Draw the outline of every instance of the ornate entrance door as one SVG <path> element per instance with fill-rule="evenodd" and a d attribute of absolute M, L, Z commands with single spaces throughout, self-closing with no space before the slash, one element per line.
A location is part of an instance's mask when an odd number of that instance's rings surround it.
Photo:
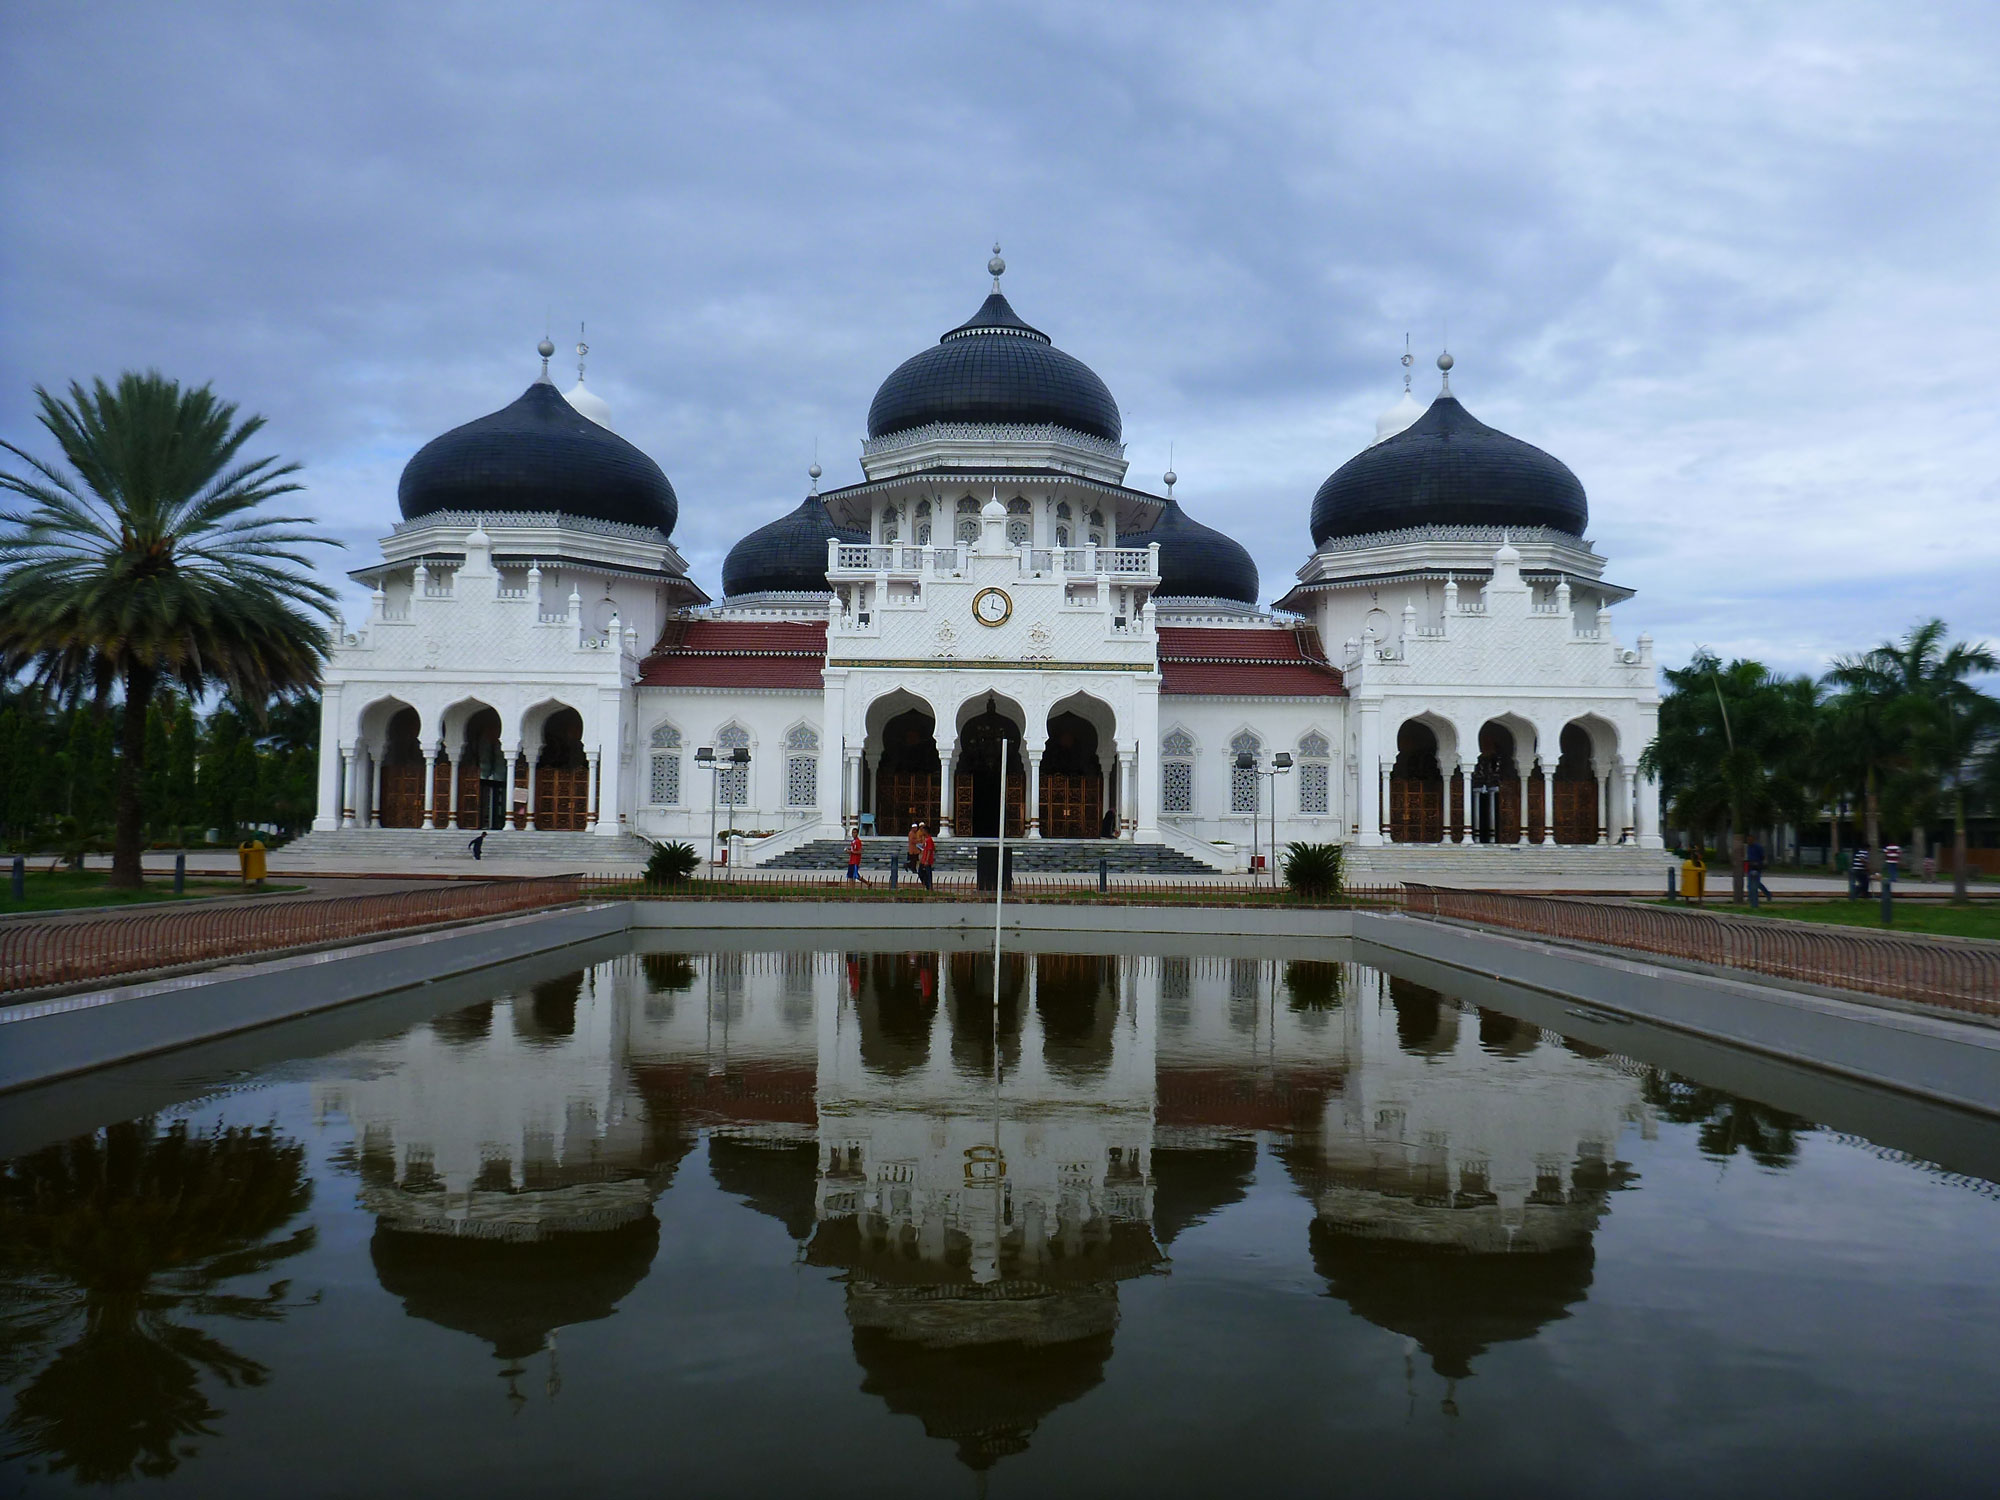
<path fill-rule="evenodd" d="M 384 764 L 381 775 L 380 825 L 386 828 L 417 828 L 422 825 L 423 793 L 423 763 L 419 760 Z"/>
<path fill-rule="evenodd" d="M 1390 784 L 1391 798 L 1390 819 L 1392 840 L 1398 843 L 1437 843 L 1443 839 L 1443 785 L 1441 780 L 1393 777 Z"/>
<path fill-rule="evenodd" d="M 579 831 L 587 828 L 589 823 L 589 769 L 587 763 L 583 766 L 569 767 L 537 766 L 535 787 L 536 799 L 534 826 L 540 830 Z"/>
<path fill-rule="evenodd" d="M 876 827 L 878 833 L 887 836 L 902 836 L 917 822 L 935 832 L 940 812 L 941 777 L 937 771 L 884 771 L 877 776 Z"/>
<path fill-rule="evenodd" d="M 1566 778 L 1559 775 L 1555 782 L 1555 842 L 1562 844 L 1594 844 L 1599 837 L 1598 815 L 1599 787 L 1594 779 Z"/>
<path fill-rule="evenodd" d="M 1095 838 L 1100 835 L 1103 810 L 1103 783 L 1101 774 L 1051 772 L 1044 769 L 1040 799 L 1040 813 L 1043 836 L 1054 838 Z"/>

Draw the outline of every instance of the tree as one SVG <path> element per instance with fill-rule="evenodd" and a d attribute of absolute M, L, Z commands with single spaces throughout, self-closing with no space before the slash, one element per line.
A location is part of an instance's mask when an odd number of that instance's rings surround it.
<path fill-rule="evenodd" d="M 256 700 L 313 687 L 327 648 L 335 595 L 307 574 L 303 546 L 329 542 L 305 530 L 306 518 L 263 514 L 266 501 L 297 490 L 297 465 L 238 456 L 264 419 L 242 420 L 206 386 L 187 390 L 156 372 L 125 373 L 116 386 L 71 384 L 66 401 L 37 386 L 41 422 L 59 446 L 68 471 L 1 442 L 30 472 L 0 472 L 0 487 L 27 500 L 0 513 L 0 671 L 23 672 L 73 701 L 89 694 L 100 706 L 120 697 L 112 886 L 132 888 L 142 884 L 145 725 L 155 691 L 163 681 L 175 682 L 193 698 L 219 685 Z"/>
<path fill-rule="evenodd" d="M 1685 668 L 1664 671 L 1670 690 L 1661 703 L 1658 735 L 1641 756 L 1641 770 L 1660 778 L 1677 824 L 1703 833 L 1720 828 L 1731 857 L 1732 883 L 1740 897 L 1742 838 L 1747 829 L 1801 816 L 1810 799 L 1805 791 L 1818 694 L 1809 679 L 1776 676 L 1758 662 L 1738 659 L 1725 667 L 1713 653 L 1701 648 Z"/>
<path fill-rule="evenodd" d="M 1967 901 L 1967 789 L 1974 776 L 1973 757 L 1981 735 L 2000 717 L 2000 704 L 1969 683 L 1968 678 L 2000 670 L 2000 657 L 1985 646 L 1962 642 L 1943 644 L 1947 628 L 1942 620 L 1934 619 L 1910 631 L 1899 654 L 1909 681 L 1910 706 L 1905 714 L 1913 730 L 1913 777 L 1922 807 L 1931 812 L 1948 797 L 1953 814 L 1954 902 Z"/>

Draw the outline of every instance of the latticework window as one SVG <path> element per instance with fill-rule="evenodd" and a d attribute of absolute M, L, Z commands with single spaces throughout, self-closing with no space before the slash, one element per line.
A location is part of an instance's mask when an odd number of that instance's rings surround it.
<path fill-rule="evenodd" d="M 650 743 L 652 750 L 650 762 L 649 799 L 653 805 L 676 806 L 681 802 L 680 776 L 682 739 L 679 731 L 671 725 L 660 725 L 651 732 Z"/>
<path fill-rule="evenodd" d="M 1191 758 L 1195 752 L 1195 746 L 1190 734 L 1182 730 L 1174 730 L 1162 739 L 1161 754 L 1168 757 Z"/>
<path fill-rule="evenodd" d="M 1030 523 L 1025 520 L 1010 520 L 1007 525 L 1006 534 L 1009 545 L 1018 547 L 1027 545 L 1030 535 Z"/>
<path fill-rule="evenodd" d="M 1327 815 L 1330 810 L 1330 766 L 1326 760 L 1301 761 L 1299 772 L 1299 810 L 1302 815 Z"/>
<path fill-rule="evenodd" d="M 1191 760 L 1162 760 L 1162 812 L 1168 814 L 1188 814 L 1192 812 L 1193 764 Z"/>
<path fill-rule="evenodd" d="M 1259 810 L 1259 773 L 1255 766 L 1237 767 L 1232 758 L 1230 803 L 1232 814 L 1256 814 Z M 1246 731 L 1235 736 L 1230 743 L 1232 757 L 1249 755 L 1255 759 L 1261 755 L 1261 742 L 1257 736 Z"/>
<path fill-rule="evenodd" d="M 1316 731 L 1310 731 L 1299 740 L 1299 753 L 1302 758 L 1327 758 L 1330 753 L 1330 744 L 1326 737 Z"/>
<path fill-rule="evenodd" d="M 739 806 L 748 803 L 749 765 L 745 764 L 725 764 L 718 773 L 717 800 L 720 805 Z M 739 725 L 728 725 L 715 736 L 718 758 L 726 761 L 729 753 L 739 749 L 748 749 L 750 740 L 748 731 Z"/>
<path fill-rule="evenodd" d="M 786 739 L 787 752 L 786 806 L 809 809 L 817 804 L 819 736 L 810 726 L 800 725 L 788 732 Z"/>

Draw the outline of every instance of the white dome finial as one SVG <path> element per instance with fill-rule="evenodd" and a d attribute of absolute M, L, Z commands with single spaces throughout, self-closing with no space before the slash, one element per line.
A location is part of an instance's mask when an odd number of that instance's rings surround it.
<path fill-rule="evenodd" d="M 565 399 L 572 408 L 595 424 L 608 430 L 612 430 L 610 407 L 604 399 L 585 387 L 585 358 L 589 352 L 589 347 L 583 336 L 585 324 L 579 322 L 579 338 L 575 346 L 578 359 L 576 385 L 565 394 Z"/>
<path fill-rule="evenodd" d="M 1006 264 L 1001 255 L 1001 244 L 996 240 L 987 268 L 993 279 L 993 292 L 1000 292 L 1000 278 L 1006 270 Z"/>
<path fill-rule="evenodd" d="M 1442 376 L 1442 382 L 1441 395 L 1450 395 L 1449 382 L 1449 373 L 1454 366 L 1455 362 L 1448 349 L 1440 353 L 1436 362 Z"/>
<path fill-rule="evenodd" d="M 549 360 L 555 352 L 555 345 L 546 335 L 536 346 L 542 362 L 541 372 L 539 378 L 540 383 L 551 383 L 549 375 Z"/>
<path fill-rule="evenodd" d="M 1399 400 L 1377 416 L 1374 443 L 1378 444 L 1405 431 L 1423 416 L 1424 407 L 1416 402 L 1411 391 L 1411 367 L 1415 361 L 1409 349 L 1409 337 L 1406 333 L 1406 350 L 1399 360 L 1404 369 L 1404 389 Z"/>

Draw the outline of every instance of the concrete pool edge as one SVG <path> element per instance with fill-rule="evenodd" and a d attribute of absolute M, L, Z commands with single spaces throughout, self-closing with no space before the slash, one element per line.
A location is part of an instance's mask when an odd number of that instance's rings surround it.
<path fill-rule="evenodd" d="M 1754 978 L 1717 975 L 1522 935 L 1363 909 L 1281 910 L 1217 907 L 1079 907 L 1029 903 L 1002 908 L 1002 933 L 1346 940 L 1511 985 L 1982 1114 L 2000 1116 L 2000 1030 L 1768 984 Z M 740 901 L 657 902 L 613 900 L 240 964 L 21 1007 L 0 1018 L 0 1091 L 13 1090 L 273 1024 L 567 946 L 624 933 L 817 931 L 871 935 L 991 932 L 993 908 L 973 904 L 785 903 L 777 925 L 772 904 Z"/>

